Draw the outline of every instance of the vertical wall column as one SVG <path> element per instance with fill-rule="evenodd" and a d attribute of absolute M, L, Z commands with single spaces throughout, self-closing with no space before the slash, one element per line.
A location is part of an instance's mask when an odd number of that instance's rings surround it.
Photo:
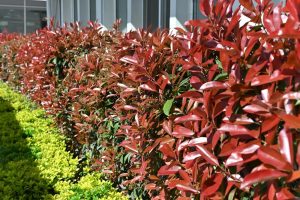
<path fill-rule="evenodd" d="M 170 0 L 170 29 L 174 29 L 176 27 L 184 28 L 184 25 L 185 21 L 190 20 L 193 18 L 193 1 L 191 0 Z"/>
<path fill-rule="evenodd" d="M 79 20 L 82 26 L 86 26 L 88 21 L 90 20 L 90 2 L 89 0 L 85 1 L 81 0 L 77 0 L 77 4 L 78 6 L 77 10 L 78 16 L 78 22 Z"/>
<path fill-rule="evenodd" d="M 70 23 L 74 22 L 74 0 L 61 0 L 61 25 L 63 25 L 65 23 Z"/>
<path fill-rule="evenodd" d="M 144 2 L 143 0 L 128 0 L 127 3 L 127 13 L 128 11 L 127 18 L 127 31 L 134 30 L 138 29 L 143 27 L 143 22 L 144 18 L 143 14 Z"/>
<path fill-rule="evenodd" d="M 61 7 L 60 7 L 61 5 L 60 0 L 48 0 L 47 3 L 47 17 L 48 25 L 50 25 L 50 21 L 52 17 L 54 17 L 55 25 L 60 25 L 61 19 Z"/>
<path fill-rule="evenodd" d="M 107 28 L 112 28 L 113 23 L 116 21 L 116 0 L 112 0 L 106 1 L 108 0 L 102 0 L 102 18 L 101 23 Z"/>

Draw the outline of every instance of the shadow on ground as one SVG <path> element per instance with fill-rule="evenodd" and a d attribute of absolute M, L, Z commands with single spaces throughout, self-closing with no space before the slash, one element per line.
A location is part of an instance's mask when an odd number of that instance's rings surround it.
<path fill-rule="evenodd" d="M 44 179 L 40 176 L 40 172 L 35 161 L 34 150 L 30 149 L 27 139 L 25 139 L 31 136 L 22 129 L 15 116 L 16 112 L 10 103 L 0 97 L 0 200 L 13 199 L 13 200 L 22 199 L 43 199 L 44 195 L 53 193 L 53 191 Z"/>

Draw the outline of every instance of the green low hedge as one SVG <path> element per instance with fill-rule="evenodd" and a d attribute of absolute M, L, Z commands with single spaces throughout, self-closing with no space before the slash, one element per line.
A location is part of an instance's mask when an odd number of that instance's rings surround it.
<path fill-rule="evenodd" d="M 76 175 L 78 171 L 78 158 L 73 158 L 70 153 L 66 151 L 65 137 L 59 134 L 59 131 L 56 129 L 52 120 L 45 117 L 45 113 L 41 109 L 37 109 L 35 105 L 27 101 L 25 97 L 13 91 L 3 83 L 0 83 L 0 196 L 2 200 L 11 199 L 57 199 L 61 200 L 94 199 L 128 199 L 114 190 L 110 182 L 102 181 L 99 173 L 89 173 L 87 169 L 78 182 L 74 183 L 77 178 Z"/>

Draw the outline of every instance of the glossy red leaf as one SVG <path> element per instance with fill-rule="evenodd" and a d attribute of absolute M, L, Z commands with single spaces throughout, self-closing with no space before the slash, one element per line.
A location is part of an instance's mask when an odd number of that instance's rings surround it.
<path fill-rule="evenodd" d="M 295 115 L 284 114 L 280 114 L 279 116 L 284 122 L 285 120 L 286 125 L 291 128 L 300 128 L 300 117 L 294 116 Z"/>
<path fill-rule="evenodd" d="M 280 151 L 283 156 L 288 163 L 292 166 L 294 165 L 294 158 L 293 141 L 293 136 L 291 130 L 286 127 L 284 127 L 280 132 L 278 137 L 278 141 L 280 149 Z"/>
<path fill-rule="evenodd" d="M 200 88 L 200 90 L 216 89 L 225 89 L 229 87 L 226 83 L 215 81 L 209 81 L 211 82 L 207 82 L 203 84 Z"/>
<path fill-rule="evenodd" d="M 290 99 L 299 100 L 300 98 L 300 92 L 290 92 L 292 93 L 287 93 L 282 96 L 282 98 L 286 99 Z"/>
<path fill-rule="evenodd" d="M 148 81 L 147 84 L 143 84 L 139 86 L 141 89 L 147 90 L 153 92 L 158 92 L 156 85 L 152 82 L 150 81 Z"/>
<path fill-rule="evenodd" d="M 131 56 L 125 56 L 121 58 L 120 61 L 130 64 L 138 64 L 138 61 L 135 57 Z"/>
<path fill-rule="evenodd" d="M 198 194 L 196 193 L 200 193 L 200 192 L 192 187 L 185 185 L 181 184 L 177 184 L 176 187 L 178 190 L 190 192 Z"/>
<path fill-rule="evenodd" d="M 206 144 L 207 142 L 207 138 L 205 137 L 199 137 L 192 139 L 188 142 L 188 146 L 194 146 L 198 144 Z"/>
<path fill-rule="evenodd" d="M 260 106 L 261 105 L 252 104 L 250 105 L 248 105 L 243 108 L 244 111 L 249 113 L 258 114 L 262 114 L 267 113 L 270 111 L 264 107 Z"/>
<path fill-rule="evenodd" d="M 276 198 L 279 199 L 297 199 L 294 194 L 289 191 L 288 188 L 281 188 L 279 192 L 276 193 Z"/>
<path fill-rule="evenodd" d="M 264 163 L 268 165 L 271 165 L 276 168 L 280 170 L 290 171 L 292 170 L 292 166 L 286 161 L 285 161 L 283 157 L 280 153 L 273 149 L 269 147 L 267 147 L 261 146 L 257 153 L 258 158 Z"/>
<path fill-rule="evenodd" d="M 212 165 L 220 166 L 219 165 L 219 163 L 217 157 L 205 148 L 203 145 L 199 144 L 200 145 L 196 145 L 197 150 L 198 150 L 201 155 L 206 161 Z"/>
<path fill-rule="evenodd" d="M 254 11 L 254 9 L 253 5 L 252 0 L 239 0 L 240 4 L 244 7 L 250 11 Z"/>
<path fill-rule="evenodd" d="M 239 165 L 244 163 L 244 159 L 242 155 L 254 154 L 260 147 L 261 146 L 259 141 L 255 140 L 252 142 L 251 142 L 240 145 L 236 148 L 232 152 L 226 161 L 225 165 L 228 166 L 232 166 Z"/>
<path fill-rule="evenodd" d="M 219 131 L 228 132 L 231 136 L 235 136 L 246 135 L 250 136 L 254 138 L 257 138 L 259 136 L 259 132 L 255 131 L 251 131 L 249 130 L 245 127 L 241 125 L 231 124 L 227 124 L 223 123 L 218 130 Z"/>
<path fill-rule="evenodd" d="M 287 174 L 276 170 L 270 169 L 263 169 L 265 170 L 261 170 L 253 172 L 245 176 L 245 177 L 240 187 L 241 189 L 245 189 L 247 187 L 252 185 L 253 184 L 265 181 L 277 179 L 282 177 L 286 177 L 287 175 Z"/>
<path fill-rule="evenodd" d="M 261 132 L 265 132 L 270 130 L 277 126 L 278 126 L 279 122 L 280 122 L 280 118 L 274 115 L 275 116 L 273 116 L 269 118 L 268 118 L 262 122 L 261 128 Z"/>
<path fill-rule="evenodd" d="M 204 16 L 209 16 L 211 15 L 211 11 L 213 3 L 213 1 L 211 0 L 200 0 L 199 3 L 199 9 Z"/>
<path fill-rule="evenodd" d="M 193 114 L 189 114 L 187 115 L 175 118 L 174 122 L 177 123 L 181 123 L 189 121 L 198 121 L 202 119 L 200 116 Z"/>
<path fill-rule="evenodd" d="M 201 194 L 205 196 L 209 196 L 215 193 L 216 192 L 217 192 L 221 185 L 223 181 L 223 177 L 224 178 L 222 174 L 221 173 L 217 173 L 214 177 L 213 179 L 213 183 L 206 187 L 205 188 L 202 192 Z"/>
<path fill-rule="evenodd" d="M 145 185 L 145 189 L 148 190 L 153 190 L 157 189 L 157 185 L 153 183 L 148 183 L 150 184 Z"/>
<path fill-rule="evenodd" d="M 294 182 L 296 180 L 300 179 L 300 170 L 296 170 L 298 171 L 293 171 L 290 175 L 287 180 L 287 182 Z"/>
<path fill-rule="evenodd" d="M 177 138 L 188 137 L 190 137 L 194 135 L 195 133 L 191 130 L 182 126 L 178 125 L 177 124 L 174 128 L 174 129 L 172 133 L 173 136 Z"/>
<path fill-rule="evenodd" d="M 298 143 L 296 156 L 296 160 L 299 167 L 300 165 L 300 143 Z"/>
<path fill-rule="evenodd" d="M 286 78 L 287 76 L 280 74 L 280 72 L 278 71 L 274 71 L 272 75 L 271 76 L 267 75 L 261 75 L 253 78 L 251 82 L 251 86 L 257 86 L 265 84 L 274 82 L 282 80 Z"/>
<path fill-rule="evenodd" d="M 246 125 L 254 123 L 254 121 L 250 118 L 244 115 L 240 116 L 239 116 L 235 118 L 232 118 L 232 120 L 227 117 L 224 117 L 223 120 L 224 122 L 229 123 L 233 123 L 237 125 Z"/>
<path fill-rule="evenodd" d="M 172 158 L 175 158 L 176 156 L 175 152 L 173 150 L 168 144 L 163 144 L 165 145 L 161 145 L 158 149 L 160 149 L 158 150 L 162 152 L 164 156 L 168 156 Z"/>
<path fill-rule="evenodd" d="M 183 156 L 183 158 L 182 162 L 184 163 L 189 161 L 194 160 L 202 155 L 197 151 L 193 151 L 195 152 L 190 152 L 187 154 Z"/>
<path fill-rule="evenodd" d="M 180 166 L 176 166 L 175 164 L 175 166 L 171 166 L 171 167 L 167 165 L 163 165 L 165 166 L 162 166 L 159 170 L 157 174 L 160 176 L 163 175 L 169 175 L 176 174 L 181 168 Z"/>

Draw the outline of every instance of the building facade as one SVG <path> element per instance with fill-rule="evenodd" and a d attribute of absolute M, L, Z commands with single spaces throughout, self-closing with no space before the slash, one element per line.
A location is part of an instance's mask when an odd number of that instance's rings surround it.
<path fill-rule="evenodd" d="M 80 20 L 82 26 L 85 26 L 89 20 L 93 21 L 97 21 L 107 28 L 111 28 L 112 24 L 118 19 L 122 20 L 121 28 L 124 32 L 142 27 L 154 30 L 159 27 L 164 28 L 184 27 L 184 22 L 191 19 L 200 19 L 205 17 L 199 12 L 199 0 L 0 0 L 0 32 L 6 31 L 9 32 L 29 33 L 46 26 L 50 19 L 54 17 L 57 25 L 62 25 Z M 273 0 L 274 4 L 280 2 L 280 0 Z M 234 7 L 238 6 L 238 0 L 236 0 Z"/>
<path fill-rule="evenodd" d="M 24 33 L 24 34 L 28 33 L 33 32 L 37 29 L 47 26 L 46 11 L 46 4 L 47 6 L 46 0 L 0 0 L 0 32 L 13 32 Z"/>
<path fill-rule="evenodd" d="M 78 21 L 84 26 L 88 20 L 97 21 L 99 22 L 107 28 L 111 28 L 112 24 L 118 19 L 122 19 L 122 25 L 121 27 L 123 32 L 142 27 L 146 28 L 149 27 L 153 30 L 158 27 L 165 28 L 183 27 L 184 22 L 187 20 L 203 17 L 198 9 L 198 0 L 47 0 L 47 8 L 48 18 L 53 17 L 56 19 L 56 23 L 61 25 L 67 23 Z"/>

